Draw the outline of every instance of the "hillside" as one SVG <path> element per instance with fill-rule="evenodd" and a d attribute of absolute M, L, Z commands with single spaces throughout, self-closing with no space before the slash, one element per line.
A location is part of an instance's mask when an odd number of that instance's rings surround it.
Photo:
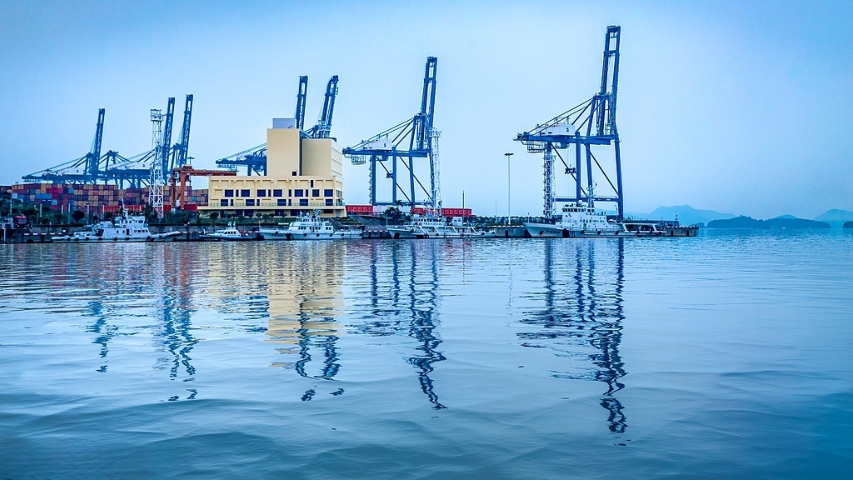
<path fill-rule="evenodd" d="M 831 227 L 828 223 L 805 219 L 798 218 L 788 215 L 782 216 L 767 220 L 758 220 L 750 217 L 742 216 L 730 219 L 721 219 L 712 221 L 707 224 L 707 228 L 734 228 L 757 229 L 768 229 L 772 228 L 785 229 L 819 228 L 823 229 Z"/>
<path fill-rule="evenodd" d="M 719 219 L 726 219 L 736 217 L 733 214 L 723 213 L 711 210 L 702 210 L 696 209 L 688 205 L 660 207 L 648 214 L 639 214 L 631 215 L 635 218 L 674 220 L 677 217 L 681 225 L 706 224 L 711 221 Z"/>
<path fill-rule="evenodd" d="M 816 217 L 815 220 L 828 223 L 834 227 L 840 227 L 846 223 L 844 222 L 853 222 L 853 211 L 838 209 L 831 209 Z"/>

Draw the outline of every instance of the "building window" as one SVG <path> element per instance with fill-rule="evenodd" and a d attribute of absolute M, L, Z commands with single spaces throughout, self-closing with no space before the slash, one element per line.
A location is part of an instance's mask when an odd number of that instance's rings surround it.
<path fill-rule="evenodd" d="M 266 197 L 266 190 L 264 189 L 258 189 L 257 192 L 257 197 Z"/>
<path fill-rule="evenodd" d="M 334 212 L 335 211 L 331 210 L 324 209 L 323 212 L 325 214 L 333 214 Z"/>
<path fill-rule="evenodd" d="M 278 199 L 277 202 L 277 206 L 287 206 L 287 200 L 285 199 Z"/>
<path fill-rule="evenodd" d="M 225 191 L 224 189 L 224 196 L 227 197 L 233 197 L 234 195 L 234 190 L 230 189 L 226 189 Z"/>
<path fill-rule="evenodd" d="M 240 195 L 242 197 L 250 197 L 250 190 L 246 189 L 242 189 Z"/>
<path fill-rule="evenodd" d="M 274 216 L 279 217 L 283 217 L 284 215 L 284 210 L 275 210 L 274 215 Z"/>
<path fill-rule="evenodd" d="M 338 198 L 342 198 L 342 191 L 340 190 L 336 190 L 336 193 Z"/>
<path fill-rule="evenodd" d="M 282 189 L 274 189 L 273 192 L 273 197 L 282 197 Z"/>
<path fill-rule="evenodd" d="M 234 199 L 230 200 L 230 206 L 234 206 L 234 200 L 232 200 Z"/>
<path fill-rule="evenodd" d="M 326 199 L 325 201 L 325 205 L 328 206 L 333 206 L 334 199 Z"/>
<path fill-rule="evenodd" d="M 253 199 L 246 199 L 245 201 L 245 205 L 248 206 L 255 206 L 255 200 Z"/>
<path fill-rule="evenodd" d="M 296 171 L 292 171 L 292 176 L 297 176 L 297 172 Z"/>
<path fill-rule="evenodd" d="M 314 186 L 314 180 L 310 180 L 310 188 L 313 188 Z"/>
<path fill-rule="evenodd" d="M 308 206 L 308 199 L 300 199 L 299 202 L 299 206 Z"/>
<path fill-rule="evenodd" d="M 298 217 L 299 215 L 299 210 L 291 210 L 290 212 L 290 216 L 293 217 Z"/>
<path fill-rule="evenodd" d="M 324 197 L 333 197 L 333 189 L 325 189 L 324 192 Z"/>
<path fill-rule="evenodd" d="M 221 199 L 220 202 L 220 206 L 226 206 L 227 208 L 229 200 L 225 199 Z"/>
<path fill-rule="evenodd" d="M 303 195 L 303 190 L 301 189 L 296 189 L 295 188 L 293 197 L 302 197 Z"/>
<path fill-rule="evenodd" d="M 312 192 L 312 197 L 319 197 L 320 195 L 320 190 L 318 189 L 313 189 Z"/>

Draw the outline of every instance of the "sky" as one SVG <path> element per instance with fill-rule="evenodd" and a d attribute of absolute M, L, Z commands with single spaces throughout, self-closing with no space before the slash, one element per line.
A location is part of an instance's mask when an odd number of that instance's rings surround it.
<path fill-rule="evenodd" d="M 590 98 L 598 90 L 606 27 L 622 26 L 617 119 L 621 140 L 625 211 L 645 214 L 660 206 L 683 205 L 763 218 L 786 214 L 812 218 L 831 208 L 853 209 L 853 153 L 853 2 L 724 1 L 598 2 L 548 1 L 502 2 L 316 2 L 0 1 L 0 184 L 11 184 L 28 174 L 83 156 L 92 145 L 98 108 L 106 108 L 103 149 L 130 156 L 151 148 L 150 108 L 165 108 L 167 96 L 177 97 L 174 139 L 178 137 L 185 93 L 195 94 L 190 151 L 195 168 L 214 168 L 215 160 L 262 143 L 273 117 L 293 117 L 299 75 L 309 75 L 306 124 L 316 122 L 326 82 L 335 73 L 340 77 L 332 134 L 342 147 L 351 146 L 416 114 L 419 108 L 426 57 L 438 57 L 435 126 L 442 131 L 440 146 L 442 196 L 446 207 L 467 206 L 482 215 L 507 214 L 507 152 L 511 152 L 511 214 L 539 214 L 542 209 L 543 155 L 527 153 L 514 137 Z M 345 201 L 351 205 L 368 202 L 368 168 L 344 163 Z M 561 166 L 557 170 L 557 193 L 564 194 L 569 187 Z"/>

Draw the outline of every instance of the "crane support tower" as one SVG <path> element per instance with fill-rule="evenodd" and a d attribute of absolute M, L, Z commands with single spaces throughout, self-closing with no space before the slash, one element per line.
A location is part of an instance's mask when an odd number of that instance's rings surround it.
<path fill-rule="evenodd" d="M 424 205 L 433 210 L 437 209 L 440 202 L 438 194 L 438 166 L 436 150 L 438 135 L 433 129 L 436 86 L 436 77 L 437 57 L 428 57 L 426 63 L 420 110 L 416 115 L 352 147 L 343 149 L 343 154 L 351 159 L 353 165 L 361 165 L 370 162 L 370 204 L 375 206 L 380 205 Z M 426 189 L 415 174 L 415 158 L 430 158 L 430 188 Z M 377 194 L 378 179 L 377 174 L 378 167 L 384 170 L 386 179 L 390 179 L 390 197 L 379 198 Z M 425 199 L 419 200 L 416 196 L 416 185 L 424 192 Z M 400 175 L 400 165 L 408 171 Z M 399 199 L 398 193 L 406 200 Z M 400 183 L 407 176 L 406 182 Z"/>
<path fill-rule="evenodd" d="M 308 80 L 308 76 L 300 76 L 297 97 L 295 116 L 296 124 L 303 138 L 330 138 L 335 101 L 338 91 L 338 75 L 333 75 L 327 84 L 323 109 L 320 114 L 317 124 L 309 129 L 304 129 L 304 122 Z M 240 167 L 246 167 L 247 176 L 256 175 L 265 176 L 267 171 L 267 144 L 264 143 L 220 159 L 215 161 L 217 166 L 235 171 Z"/>
<path fill-rule="evenodd" d="M 585 202 L 591 206 L 597 201 L 615 203 L 618 219 L 623 218 L 624 212 L 620 144 L 616 122 L 616 106 L 619 68 L 619 54 L 621 26 L 609 26 L 606 32 L 600 89 L 593 97 L 568 111 L 551 119 L 529 131 L 518 134 L 515 140 L 525 145 L 529 153 L 542 153 L 544 158 L 544 198 L 543 215 L 549 218 L 554 216 L 556 202 Z M 574 179 L 574 191 L 565 197 L 557 196 L 554 184 L 554 165 L 557 158 L 561 161 L 567 174 Z M 593 154 L 593 147 L 614 146 L 613 167 Z M 603 178 L 609 188 L 600 194 L 595 178 Z M 572 144 L 574 148 L 574 163 L 569 157 Z M 561 154 L 560 150 L 566 150 L 566 158 Z M 615 175 L 615 182 L 609 175 Z M 596 173 L 593 164 L 598 168 Z"/>

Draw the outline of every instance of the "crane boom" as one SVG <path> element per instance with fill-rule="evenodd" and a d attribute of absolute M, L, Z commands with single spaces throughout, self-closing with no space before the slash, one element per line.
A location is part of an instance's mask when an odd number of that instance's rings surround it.
<path fill-rule="evenodd" d="M 308 80 L 308 76 L 299 76 L 299 83 L 295 115 L 296 123 L 296 128 L 301 131 L 304 127 L 304 122 L 306 101 Z"/>
<path fill-rule="evenodd" d="M 100 153 L 102 145 L 104 121 L 105 117 L 105 108 L 100 108 L 98 114 L 98 119 L 96 127 L 96 131 L 91 150 L 87 155 L 87 165 L 86 172 L 89 179 L 96 180 L 99 175 L 99 171 Z"/>
<path fill-rule="evenodd" d="M 173 128 L 173 120 L 175 101 L 175 97 L 168 97 L 167 110 L 165 116 L 164 129 L 162 133 L 162 139 L 160 144 L 162 147 L 160 153 L 161 158 L 162 172 L 170 171 L 169 166 L 169 157 L 171 141 L 171 136 Z"/>
<path fill-rule="evenodd" d="M 313 138 L 329 138 L 334 110 L 335 101 L 338 90 L 338 76 L 334 75 L 330 79 L 327 84 L 324 101 L 324 105 L 317 123 L 307 134 Z"/>
<path fill-rule="evenodd" d="M 188 163 L 188 149 L 190 134 L 192 111 L 193 95 L 189 93 L 186 97 L 183 122 L 182 124 L 180 144 L 175 145 L 175 155 L 173 157 L 172 166 L 173 168 L 182 166 Z"/>

